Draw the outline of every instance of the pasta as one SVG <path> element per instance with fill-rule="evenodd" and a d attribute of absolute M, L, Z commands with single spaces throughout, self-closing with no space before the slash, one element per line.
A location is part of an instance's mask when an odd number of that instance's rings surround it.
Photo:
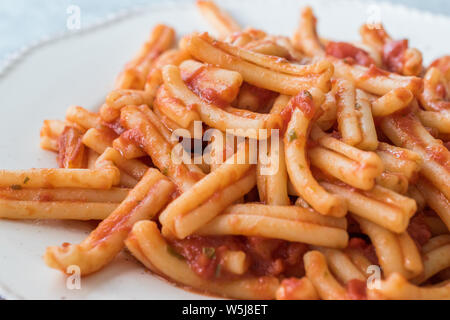
<path fill-rule="evenodd" d="M 0 170 L 0 218 L 16 220 L 58 219 L 100 222 L 80 244 L 64 244 L 47 248 L 43 259 L 48 266 L 69 275 L 70 266 L 78 266 L 84 276 L 100 271 L 125 248 L 145 267 L 179 285 L 196 291 L 234 299 L 322 300 L 398 299 L 450 299 L 450 58 L 441 57 L 425 69 L 420 50 L 409 47 L 407 40 L 392 39 L 381 25 L 363 25 L 360 30 L 362 43 L 337 42 L 323 39 L 318 34 L 315 15 L 310 7 L 302 8 L 299 26 L 290 38 L 251 28 L 244 29 L 228 14 L 211 1 L 197 0 L 197 7 L 216 32 L 218 39 L 206 32 L 184 35 L 175 46 L 175 29 L 161 24 L 155 27 L 135 58 L 126 65 L 97 111 L 91 111 L 79 106 L 69 107 L 64 120 L 44 120 L 40 135 L 41 148 L 55 153 L 59 168 L 16 170 Z"/>

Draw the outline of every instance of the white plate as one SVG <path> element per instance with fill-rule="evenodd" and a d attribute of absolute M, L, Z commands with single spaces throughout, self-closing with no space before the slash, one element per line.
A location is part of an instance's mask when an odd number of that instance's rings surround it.
<path fill-rule="evenodd" d="M 0 168 L 12 169 L 55 166 L 55 155 L 39 149 L 39 130 L 44 119 L 63 119 L 67 106 L 75 104 L 94 109 L 98 106 L 112 87 L 113 81 L 123 66 L 135 53 L 146 38 L 152 26 L 158 22 L 170 24 L 179 32 L 185 33 L 197 30 L 206 30 L 207 26 L 196 11 L 193 4 L 183 2 L 177 6 L 166 4 L 145 11 L 125 19 L 44 45 L 29 54 L 0 79 Z M 132 258 L 124 253 L 101 272 L 83 279 L 81 290 L 67 290 L 65 277 L 58 272 L 45 266 L 42 256 L 46 247 L 64 242 L 78 243 L 87 235 L 92 227 L 89 223 L 44 221 L 24 222 L 0 221 L 0 295 L 10 299 L 18 298 L 33 299 L 199 299 L 205 297 L 187 292 L 171 285 L 147 272 Z M 394 38 L 409 38 L 411 45 L 422 49 L 427 62 L 450 51 L 445 36 L 450 35 L 450 18 L 427 14 L 401 7 L 383 4 L 378 7 L 381 19 Z M 244 26 L 252 26 L 274 33 L 290 35 L 296 26 L 300 7 L 309 2 L 297 0 L 232 0 L 219 3 L 226 9 Z M 358 40 L 358 27 L 378 11 L 365 2 L 331 1 L 311 1 L 319 20 L 320 34 L 324 37 L 342 40 Z"/>

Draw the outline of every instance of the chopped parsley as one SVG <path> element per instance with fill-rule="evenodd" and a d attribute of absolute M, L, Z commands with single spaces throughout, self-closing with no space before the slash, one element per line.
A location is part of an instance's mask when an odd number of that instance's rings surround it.
<path fill-rule="evenodd" d="M 296 133 L 293 129 L 288 135 L 288 141 L 291 142 L 297 139 L 298 138 Z"/>
<path fill-rule="evenodd" d="M 215 276 L 216 278 L 220 277 L 221 273 L 222 265 L 220 264 L 218 264 L 215 271 Z"/>
<path fill-rule="evenodd" d="M 22 186 L 21 185 L 13 184 L 15 185 L 11 185 L 11 189 L 14 190 L 21 190 L 22 188 Z"/>
<path fill-rule="evenodd" d="M 202 251 L 204 255 L 205 255 L 210 259 L 214 259 L 216 255 L 216 253 L 215 248 L 211 247 L 203 247 Z"/>
<path fill-rule="evenodd" d="M 162 174 L 166 176 L 168 175 L 168 168 L 164 168 L 162 171 Z"/>
<path fill-rule="evenodd" d="M 30 181 L 30 179 L 27 175 L 27 178 L 26 176 L 23 182 L 23 184 L 28 184 L 26 183 Z"/>
<path fill-rule="evenodd" d="M 304 89 L 303 94 L 310 99 L 314 99 L 313 98 L 310 92 L 306 90 L 305 91 Z"/>
<path fill-rule="evenodd" d="M 344 63 L 349 64 L 353 64 L 353 62 L 351 58 L 344 58 L 343 61 Z"/>
<path fill-rule="evenodd" d="M 355 104 L 355 109 L 358 110 L 359 110 L 363 107 L 358 103 Z"/>
<path fill-rule="evenodd" d="M 171 246 L 167 246 L 167 252 L 173 256 L 181 260 L 184 260 L 184 257 L 179 253 Z"/>

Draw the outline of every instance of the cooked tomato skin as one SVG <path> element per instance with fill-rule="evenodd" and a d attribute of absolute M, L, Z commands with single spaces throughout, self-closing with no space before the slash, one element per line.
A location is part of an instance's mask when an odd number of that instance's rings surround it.
<path fill-rule="evenodd" d="M 354 63 L 368 67 L 373 64 L 375 64 L 374 60 L 370 56 L 367 52 L 349 43 L 345 42 L 336 42 L 330 41 L 326 47 L 326 54 L 333 56 L 340 59 L 347 59 L 347 62 Z"/>
<path fill-rule="evenodd" d="M 404 63 L 404 54 L 408 46 L 408 40 L 399 40 L 397 41 L 391 41 L 385 44 L 383 48 L 383 62 L 387 69 L 392 72 L 401 73 L 403 69 Z"/>
<path fill-rule="evenodd" d="M 347 283 L 346 288 L 350 299 L 355 300 L 367 300 L 366 289 L 366 282 L 356 279 L 352 279 Z"/>
<path fill-rule="evenodd" d="M 200 276 L 206 279 L 212 280 L 217 278 L 224 279 L 229 279 L 235 276 L 218 267 L 221 263 L 225 252 L 229 250 L 245 252 L 250 261 L 250 265 L 247 275 L 258 276 L 278 276 L 301 277 L 304 275 L 303 256 L 309 248 L 306 244 L 289 242 L 281 240 L 252 237 L 229 236 L 211 237 L 192 236 L 182 240 L 173 240 L 169 243 L 174 249 L 178 253 L 185 259 L 193 271 Z M 205 252 L 208 251 L 215 253 L 209 256 Z"/>

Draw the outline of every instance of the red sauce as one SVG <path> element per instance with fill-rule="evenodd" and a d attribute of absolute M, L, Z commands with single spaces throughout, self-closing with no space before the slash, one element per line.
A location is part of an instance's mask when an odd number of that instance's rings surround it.
<path fill-rule="evenodd" d="M 35 196 L 33 200 L 36 201 L 45 202 L 54 201 L 53 197 L 51 195 L 47 194 L 46 193 L 41 191 Z"/>
<path fill-rule="evenodd" d="M 411 219 L 407 230 L 412 239 L 415 241 L 416 245 L 420 248 L 426 243 L 428 242 L 432 235 L 430 230 L 424 219 L 424 214 L 422 213 L 418 213 Z"/>
<path fill-rule="evenodd" d="M 215 89 L 211 88 L 207 88 L 199 89 L 195 87 L 191 87 L 191 90 L 203 99 L 209 103 L 222 108 L 226 108 L 230 104 L 228 102 L 222 99 L 220 95 Z"/>
<path fill-rule="evenodd" d="M 395 91 L 394 92 L 396 97 L 405 103 L 409 100 L 411 99 L 411 94 L 409 90 L 405 88 L 400 87 L 400 88 L 395 89 Z"/>
<path fill-rule="evenodd" d="M 347 283 L 346 287 L 349 298 L 353 300 L 367 300 L 366 289 L 366 282 L 356 279 L 352 279 Z"/>
<path fill-rule="evenodd" d="M 362 232 L 358 223 L 352 216 L 348 215 L 347 218 L 347 224 L 348 224 L 347 228 L 347 232 L 350 234 L 361 234 Z"/>
<path fill-rule="evenodd" d="M 446 95 L 447 95 L 445 86 L 443 85 L 445 84 L 440 83 L 438 84 L 437 84 L 436 88 L 436 92 L 441 99 L 445 99 Z"/>
<path fill-rule="evenodd" d="M 400 40 L 396 41 L 391 41 L 386 43 L 383 48 L 383 62 L 386 66 L 391 72 L 401 73 L 404 65 L 404 54 L 408 46 L 408 40 Z"/>
<path fill-rule="evenodd" d="M 131 230 L 132 226 L 129 222 L 135 213 L 135 211 L 139 209 L 142 204 L 146 202 L 145 200 L 150 197 L 153 197 L 155 192 L 159 189 L 160 182 L 156 182 L 150 189 L 147 194 L 145 198 L 138 202 L 132 207 L 123 212 L 120 212 L 116 214 L 112 214 L 106 219 L 102 221 L 91 235 L 94 246 L 100 245 L 108 238 L 113 234 L 123 232 L 126 236 Z"/>
<path fill-rule="evenodd" d="M 258 110 L 260 110 L 265 107 L 278 96 L 278 93 L 262 88 L 246 83 L 242 84 L 242 89 L 247 89 L 253 96 L 257 98 L 258 104 Z"/>
<path fill-rule="evenodd" d="M 303 91 L 295 96 L 291 99 L 286 107 L 282 110 L 280 114 L 283 121 L 283 134 L 286 129 L 291 119 L 293 113 L 297 108 L 302 111 L 306 118 L 311 119 L 314 117 L 316 110 L 311 96 L 308 91 Z"/>
<path fill-rule="evenodd" d="M 278 276 L 282 274 L 286 276 L 295 276 L 300 277 L 304 275 L 303 256 L 308 249 L 307 245 L 299 243 L 290 243 L 285 241 L 273 239 L 268 239 L 256 237 L 248 237 L 245 251 L 251 259 L 251 264 L 250 269 L 253 274 L 259 276 L 271 275 L 272 276 Z"/>
<path fill-rule="evenodd" d="M 416 128 L 418 121 L 415 117 L 413 113 L 408 111 L 408 113 L 403 112 L 403 109 L 398 112 L 393 114 L 392 117 L 395 123 L 395 125 L 399 130 L 404 132 L 408 140 L 402 141 L 402 144 L 406 144 L 410 140 L 412 140 L 414 144 L 420 146 L 425 149 L 427 148 L 427 144 L 416 134 Z M 406 139 L 405 137 L 401 139 Z"/>
<path fill-rule="evenodd" d="M 127 130 L 120 136 L 117 138 L 120 140 L 120 144 L 127 150 L 129 145 L 135 145 L 133 146 L 138 147 L 140 146 L 136 145 L 134 141 L 128 138 Z M 124 151 L 122 149 L 118 149 L 118 150 L 122 155 L 123 156 L 122 152 Z"/>
<path fill-rule="evenodd" d="M 101 124 L 110 129 L 116 134 L 119 136 L 120 135 L 125 131 L 125 128 L 121 125 L 120 121 L 120 117 L 115 120 L 116 121 L 110 122 L 101 122 L 103 123 Z"/>
<path fill-rule="evenodd" d="M 189 86 L 192 85 L 193 82 L 196 82 L 201 75 L 206 69 L 206 65 L 204 65 L 195 70 L 196 71 L 191 74 L 188 74 L 184 72 L 181 73 L 184 82 Z"/>
<path fill-rule="evenodd" d="M 283 121 L 283 128 L 282 133 L 283 135 L 291 119 L 293 113 L 295 109 L 295 106 L 291 103 L 290 103 L 281 111 L 280 115 Z"/>
<path fill-rule="evenodd" d="M 319 146 L 321 145 L 317 142 L 311 139 L 308 139 L 306 144 L 306 148 L 309 149 L 314 148 Z"/>
<path fill-rule="evenodd" d="M 138 146 L 142 148 L 144 148 L 144 140 L 142 135 L 139 129 L 134 128 L 126 131 L 120 137 L 126 140 L 134 143 Z"/>
<path fill-rule="evenodd" d="M 63 132 L 58 139 L 58 152 L 57 161 L 60 168 L 67 168 L 72 167 L 72 163 L 73 165 L 77 159 L 82 161 L 78 163 L 80 168 L 83 165 L 82 160 L 83 162 L 84 152 L 85 148 L 82 142 L 83 133 L 79 130 L 75 128 L 70 126 L 66 126 Z"/>
<path fill-rule="evenodd" d="M 171 244 L 176 251 L 187 260 L 188 264 L 195 273 L 204 278 L 209 279 L 222 276 L 225 271 L 220 269 L 220 275 L 218 272 L 218 265 L 220 264 L 223 254 L 228 250 L 240 250 L 242 245 L 238 238 L 230 237 L 207 237 L 191 236 L 184 240 L 174 240 Z"/>
<path fill-rule="evenodd" d="M 389 73 L 377 67 L 375 66 L 377 65 L 372 64 L 364 74 L 361 78 L 362 79 L 366 79 L 381 76 L 389 76 Z"/>
<path fill-rule="evenodd" d="M 450 172 L 450 154 L 446 147 L 445 147 L 441 145 L 437 145 L 433 146 L 429 146 L 425 148 L 427 153 L 430 157 L 430 159 L 441 165 L 446 171 Z"/>
<path fill-rule="evenodd" d="M 229 103 L 223 99 L 221 93 L 212 88 L 204 88 L 199 84 L 204 81 L 208 81 L 208 69 L 211 66 L 204 65 L 199 68 L 191 74 L 182 73 L 182 77 L 184 81 L 191 91 L 192 91 L 202 99 L 207 102 L 216 106 L 223 108 L 229 106 Z"/>
<path fill-rule="evenodd" d="M 403 139 L 402 144 L 407 144 L 410 140 L 416 145 L 424 149 L 427 155 L 427 160 L 434 161 L 442 166 L 446 171 L 450 172 L 450 154 L 444 146 L 439 144 L 429 145 L 416 133 L 417 126 L 422 126 L 415 116 L 410 112 L 406 114 L 399 113 L 395 113 L 392 118 L 395 122 L 395 126 L 404 133 L 405 137 L 401 138 Z"/>
<path fill-rule="evenodd" d="M 346 59 L 346 62 L 352 64 L 352 61 L 354 61 L 358 64 L 368 67 L 373 64 L 375 64 L 374 60 L 371 58 L 367 52 L 349 43 L 343 42 L 334 42 L 330 41 L 326 47 L 326 54 L 333 56 L 340 59 Z"/>
<path fill-rule="evenodd" d="M 63 242 L 61 246 L 64 248 L 67 248 L 71 246 L 71 244 L 66 242 L 64 242 L 64 244 Z"/>
<path fill-rule="evenodd" d="M 400 160 L 410 160 L 410 157 L 408 151 L 406 150 L 394 148 L 388 148 L 390 147 L 385 148 L 384 146 L 380 144 L 378 150 L 389 154 Z"/>
<path fill-rule="evenodd" d="M 336 139 L 340 140 L 342 137 L 341 133 L 337 130 L 333 130 L 333 132 L 329 135 L 332 137 Z"/>
<path fill-rule="evenodd" d="M 229 250 L 245 252 L 250 262 L 248 274 L 256 276 L 293 276 L 300 277 L 304 275 L 303 256 L 308 249 L 307 245 L 299 243 L 292 243 L 280 240 L 255 237 L 225 236 L 208 237 L 192 236 L 182 240 L 172 240 L 171 245 L 187 262 L 193 271 L 200 276 L 207 279 L 226 278 L 230 278 L 236 277 L 220 267 L 220 273 L 217 272 L 223 256 L 225 252 Z"/>
<path fill-rule="evenodd" d="M 377 265 L 378 265 L 378 258 L 376 254 L 374 246 L 372 244 L 368 244 L 364 239 L 356 237 L 354 237 L 349 240 L 348 248 L 359 250 L 372 264 Z"/>
<path fill-rule="evenodd" d="M 184 105 L 184 104 L 181 100 L 170 95 L 168 91 L 164 85 L 162 85 L 158 90 L 154 103 L 161 107 L 162 109 L 167 104 Z"/>

